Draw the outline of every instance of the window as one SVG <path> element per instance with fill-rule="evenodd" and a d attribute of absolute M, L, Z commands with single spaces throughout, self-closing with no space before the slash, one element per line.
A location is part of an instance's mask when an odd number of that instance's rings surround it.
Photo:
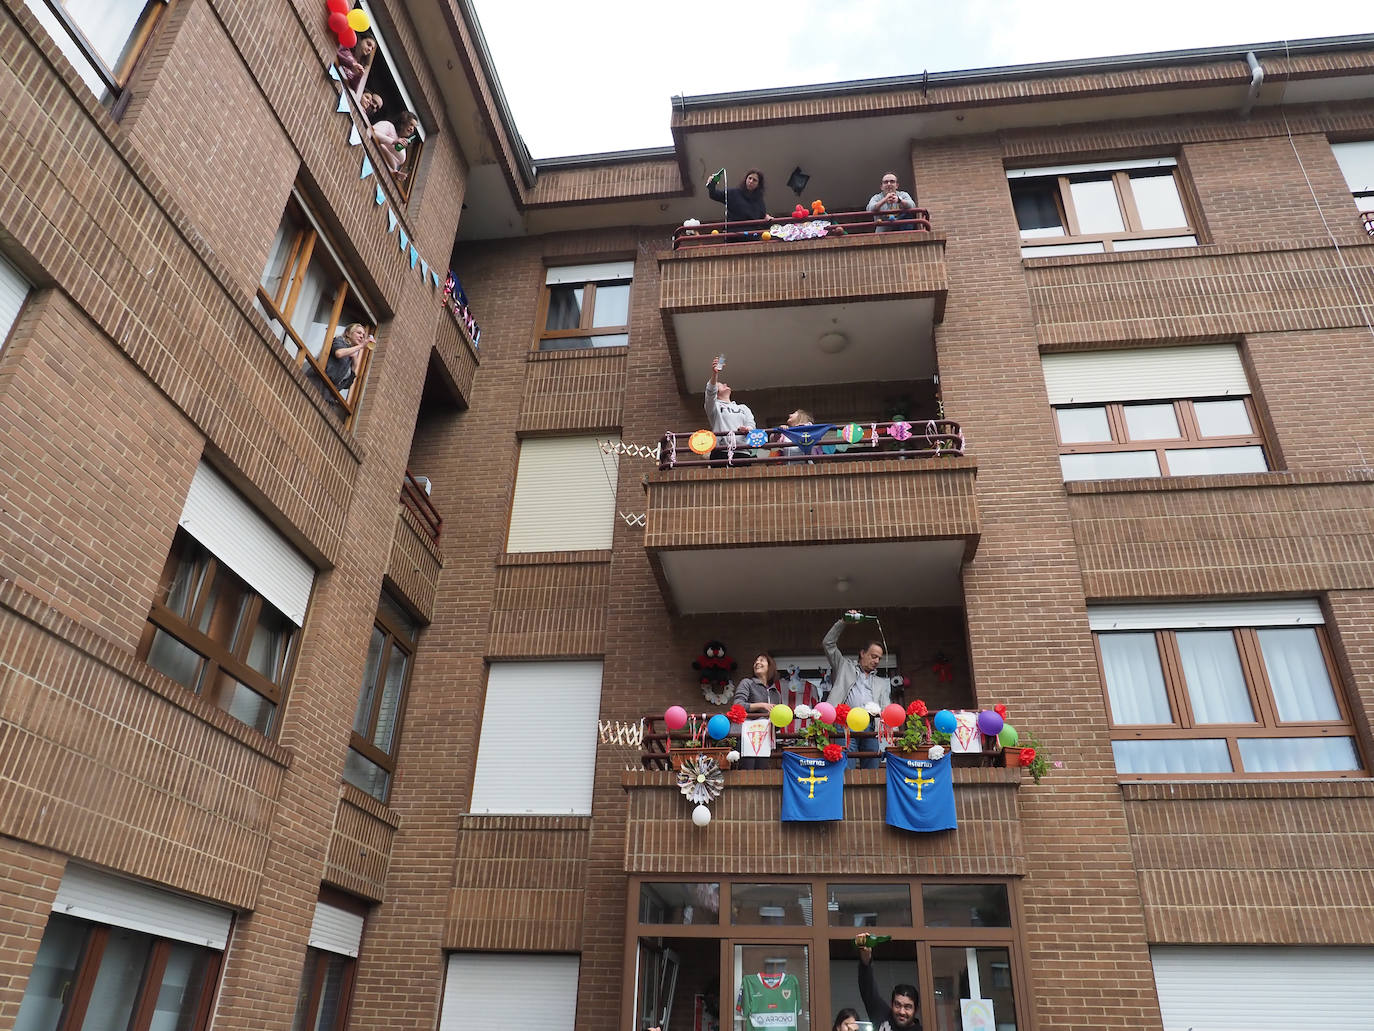
<path fill-rule="evenodd" d="M 470 809 L 474 813 L 590 814 L 598 732 L 602 669 L 601 661 L 543 661 L 539 662 L 493 662 L 490 667 Z M 551 714 L 549 719 L 519 722 L 512 715 L 523 711 Z"/>
<path fill-rule="evenodd" d="M 1007 172 L 1013 204 L 1021 234 L 1023 257 L 1196 246 L 1198 232 L 1187 210 L 1175 158 L 1151 158 L 1011 170 Z"/>
<path fill-rule="evenodd" d="M 758 881 L 666 881 L 658 877 L 630 880 L 629 912 L 637 916 L 627 947 L 623 975 L 626 1003 L 634 1005 L 633 1026 L 695 1026 L 693 1002 L 705 1009 L 707 1019 L 733 1031 L 769 1026 L 824 1031 L 840 1008 L 852 1007 L 865 1014 L 858 987 L 859 964 L 852 938 L 860 931 L 891 938 L 874 949 L 873 970 L 879 995 L 886 1001 L 895 985 L 906 984 L 921 998 L 914 1015 L 928 1028 L 969 1028 L 971 1020 L 960 1000 L 976 1000 L 988 1026 L 1008 1031 L 1027 1026 L 1026 1001 L 1017 997 L 1013 974 L 1020 933 L 1013 886 L 1007 882 L 907 878 L 838 882 L 821 879 Z M 729 973 L 725 991 L 718 985 L 722 964 Z"/>
<path fill-rule="evenodd" d="M 472 1028 L 496 1028 L 510 1026 L 513 1002 L 518 996 L 521 1025 L 529 1028 L 570 1029 L 575 1025 L 580 958 L 569 955 L 498 953 L 456 953 L 449 956 L 439 1027 L 439 1031 L 467 1031 Z"/>
<path fill-rule="evenodd" d="M 30 289 L 30 283 L 4 257 L 0 255 L 0 350 L 4 347 Z"/>
<path fill-rule="evenodd" d="M 1042 368 L 1054 414 L 1064 480 L 1077 480 L 1212 474 L 1267 471 L 1269 464 L 1257 412 L 1237 349 L 1233 344 L 1042 355 Z"/>
<path fill-rule="evenodd" d="M 31 11 L 100 102 L 109 104 L 122 93 L 134 66 L 168 4 L 163 0 L 26 0 Z"/>
<path fill-rule="evenodd" d="M 372 351 L 371 337 L 377 322 L 328 239 L 297 193 L 290 200 L 280 224 L 256 294 L 255 304 L 287 351 L 329 401 L 352 415 L 357 410 Z M 349 345 L 341 340 L 349 325 L 362 325 L 366 342 L 362 350 L 347 357 L 333 355 L 332 342 L 339 338 L 341 348 Z"/>
<path fill-rule="evenodd" d="M 1332 149 L 1358 208 L 1361 212 L 1374 211 L 1374 140 L 1333 144 Z"/>
<path fill-rule="evenodd" d="M 419 627 L 394 601 L 383 594 L 375 621 L 343 775 L 344 779 L 381 801 L 386 800 L 394 771 L 402 711 Z"/>
<path fill-rule="evenodd" d="M 538 349 L 546 351 L 618 346 L 627 345 L 631 283 L 633 276 L 633 260 L 548 269 L 539 316 Z"/>
<path fill-rule="evenodd" d="M 293 1031 L 342 1031 L 346 1027 L 354 980 L 356 964 L 364 922 L 364 907 L 350 899 L 346 904 L 337 904 L 321 899 L 316 905 L 293 1024 Z"/>
<path fill-rule="evenodd" d="M 521 443 L 506 551 L 515 553 L 611 549 L 614 529 L 618 455 L 604 453 L 597 435 L 524 439 Z M 619 442 L 619 435 L 612 434 L 609 441 Z"/>
<path fill-rule="evenodd" d="M 203 463 L 197 470 L 163 575 L 161 592 L 154 603 L 139 651 L 147 663 L 265 735 L 270 733 L 294 664 L 298 630 L 302 625 L 313 582 L 313 568 L 216 473 Z"/>
<path fill-rule="evenodd" d="M 1343 774 L 1362 769 L 1317 602 L 1310 600 L 1282 602 L 1233 602 L 1089 607 L 1090 626 L 1095 633 L 1107 698 L 1116 767 L 1120 775 L 1300 775 Z"/>
<path fill-rule="evenodd" d="M 232 915 L 226 910 L 131 881 L 71 865 L 59 887 L 14 1026 L 17 1031 L 196 1031 L 206 1028 Z"/>

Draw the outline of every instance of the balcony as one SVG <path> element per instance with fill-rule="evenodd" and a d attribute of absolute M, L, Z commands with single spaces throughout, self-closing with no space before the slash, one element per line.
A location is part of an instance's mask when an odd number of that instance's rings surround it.
<path fill-rule="evenodd" d="M 660 447 L 660 468 L 647 479 L 645 547 L 669 605 L 679 614 L 722 611 L 722 570 L 728 565 L 728 611 L 790 611 L 834 607 L 838 593 L 851 592 L 867 606 L 932 607 L 962 605 L 961 568 L 975 553 L 981 531 L 975 495 L 976 461 L 963 455 L 963 438 L 957 422 L 931 420 L 918 423 L 874 423 L 810 428 L 825 431 L 801 446 L 785 438 L 783 429 L 761 431 L 756 448 L 730 447 L 725 439 L 696 439 L 701 453 L 691 450 L 692 434 L 668 433 Z"/>
<path fill-rule="evenodd" d="M 737 389 L 892 380 L 929 380 L 937 372 L 932 327 L 942 319 L 948 285 L 943 236 L 930 230 L 929 216 L 918 208 L 906 222 L 876 225 L 868 212 L 849 212 L 812 218 L 753 223 L 739 222 L 678 228 L 671 251 L 660 255 L 660 306 L 681 391 L 690 392 L 706 377 L 713 357 L 724 352 L 729 360 L 729 381 Z M 778 234 L 811 234 L 803 238 L 787 240 Z"/>
<path fill-rule="evenodd" d="M 419 478 L 407 470 L 400 490 L 397 520 L 387 574 L 389 583 L 426 622 L 431 618 L 438 576 L 442 565 L 442 554 L 439 543 L 443 522 L 442 517 L 429 498 L 428 491 Z"/>

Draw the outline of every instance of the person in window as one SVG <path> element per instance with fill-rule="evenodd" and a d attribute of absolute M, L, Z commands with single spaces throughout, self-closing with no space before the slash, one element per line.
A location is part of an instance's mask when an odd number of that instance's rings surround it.
<path fill-rule="evenodd" d="M 857 661 L 846 658 L 838 647 L 838 641 L 849 620 L 841 616 L 823 638 L 823 650 L 830 664 L 833 686 L 827 700 L 833 705 L 845 704 L 853 708 L 863 708 L 874 702 L 880 711 L 890 703 L 890 682 L 876 673 L 884 653 L 881 641 L 871 639 L 866 641 L 858 654 Z M 878 769 L 882 758 L 875 756 L 860 760 L 861 769 Z M 876 742 L 861 744 L 856 737 L 851 750 L 865 750 L 878 747 Z M 859 614 L 851 609 L 847 616 L 859 618 Z"/>
<path fill-rule="evenodd" d="M 723 191 L 719 187 L 722 177 L 720 172 L 713 174 L 706 182 L 709 198 L 725 205 L 727 222 L 771 220 L 772 216 L 768 214 L 764 194 L 764 175 L 759 169 L 751 169 L 745 173 L 742 186 L 730 187 Z M 727 233 L 727 239 L 740 240 L 748 239 L 753 234 L 743 232 L 739 233 Z"/>
<path fill-rule="evenodd" d="M 859 959 L 857 971 L 858 988 L 870 1020 L 876 1031 L 922 1031 L 922 1023 L 918 1015 L 919 1005 L 919 990 L 913 985 L 902 982 L 893 986 L 889 1001 L 885 1002 L 881 997 L 872 968 L 872 949 L 865 945 L 868 935 L 864 933 L 856 936 L 853 943 L 858 947 Z"/>
<path fill-rule="evenodd" d="M 376 41 L 370 38 L 366 38 L 357 43 L 355 47 L 349 48 L 341 45 L 338 49 L 336 63 L 348 88 L 356 94 L 371 63 L 376 50 Z"/>
<path fill-rule="evenodd" d="M 746 405 L 733 401 L 730 385 L 718 379 L 724 365 L 722 357 L 713 359 L 711 376 L 706 386 L 704 405 L 710 428 L 716 435 L 743 434 L 755 429 L 755 419 L 751 409 Z M 729 456 L 729 449 L 719 447 L 711 452 L 711 461 L 725 461 Z M 736 451 L 734 460 L 738 461 L 749 456 Z"/>
<path fill-rule="evenodd" d="M 383 105 L 382 99 L 378 94 L 371 92 L 363 92 L 359 98 L 359 105 L 364 114 L 370 117 L 380 112 Z"/>
<path fill-rule="evenodd" d="M 351 323 L 331 343 L 329 356 L 326 362 L 325 373 L 341 395 L 346 392 L 356 379 L 362 354 L 368 347 L 369 339 L 366 327 L 357 323 Z"/>
<path fill-rule="evenodd" d="M 832 1025 L 832 1031 L 858 1031 L 858 1012 L 854 1008 L 846 1007 L 838 1012 Z"/>
<path fill-rule="evenodd" d="M 874 232 L 879 233 L 914 228 L 910 225 L 884 225 L 898 220 L 911 217 L 910 212 L 916 208 L 916 204 L 908 193 L 898 189 L 898 178 L 895 172 L 887 172 L 882 176 L 880 193 L 873 194 L 865 210 L 874 214 L 874 221 L 879 223 Z"/>
<path fill-rule="evenodd" d="M 753 663 L 754 676 L 742 678 L 735 691 L 732 704 L 744 706 L 752 718 L 766 717 L 775 705 L 783 703 L 783 693 L 775 661 L 767 652 L 758 654 Z M 767 759 L 753 757 L 743 757 L 737 766 L 742 769 L 763 769 L 769 764 Z"/>
<path fill-rule="evenodd" d="M 398 180 L 403 179 L 407 173 L 400 171 L 406 160 L 406 147 L 411 144 L 418 130 L 418 118 L 413 112 L 403 111 L 394 121 L 378 120 L 372 124 L 371 130 L 374 140 L 378 143 L 382 156 L 394 178 Z"/>

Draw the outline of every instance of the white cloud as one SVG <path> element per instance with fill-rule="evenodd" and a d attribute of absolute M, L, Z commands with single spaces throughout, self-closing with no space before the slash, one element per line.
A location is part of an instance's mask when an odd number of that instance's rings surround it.
<path fill-rule="evenodd" d="M 517 125 L 535 158 L 669 144 L 670 97 L 688 95 L 995 66 L 1366 32 L 1368 14 L 1347 0 L 1258 0 L 1242 5 L 1179 0 L 1144 0 L 1113 4 L 1075 0 L 1036 5 L 1022 0 L 957 0 L 913 5 L 902 0 L 755 0 L 686 6 L 611 0 L 576 5 L 565 0 L 473 0 Z"/>

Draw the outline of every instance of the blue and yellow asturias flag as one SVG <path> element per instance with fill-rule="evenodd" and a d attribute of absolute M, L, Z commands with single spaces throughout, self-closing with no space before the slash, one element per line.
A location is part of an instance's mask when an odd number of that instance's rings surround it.
<path fill-rule="evenodd" d="M 819 757 L 805 757 L 792 752 L 784 752 L 782 758 L 783 784 L 781 810 L 781 821 L 834 821 L 843 819 L 843 783 L 846 760 L 831 762 Z"/>
<path fill-rule="evenodd" d="M 937 760 L 902 759 L 889 752 L 886 758 L 887 778 L 886 822 L 891 826 L 915 832 L 928 832 L 956 829 L 957 825 L 953 792 L 951 758 L 948 753 Z"/>

